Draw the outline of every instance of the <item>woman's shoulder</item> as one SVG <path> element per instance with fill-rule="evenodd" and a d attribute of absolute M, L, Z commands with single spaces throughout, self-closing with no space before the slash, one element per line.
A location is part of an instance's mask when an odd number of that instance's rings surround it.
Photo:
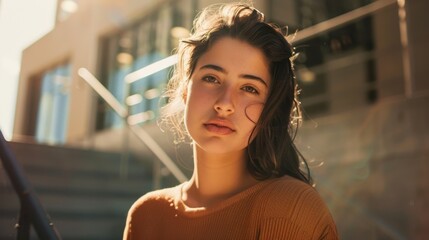
<path fill-rule="evenodd" d="M 263 219 L 270 220 L 276 219 L 285 224 L 291 224 L 300 229 L 306 232 L 311 232 L 316 231 L 321 233 L 326 232 L 336 232 L 336 228 L 331 214 L 329 210 L 321 197 L 314 187 L 307 183 L 289 176 L 284 176 L 273 181 L 259 193 L 259 197 L 260 209 L 262 209 Z"/>
<path fill-rule="evenodd" d="M 139 201 L 148 201 L 157 200 L 174 197 L 177 193 L 177 191 L 180 187 L 180 185 L 177 186 L 168 188 L 165 188 L 151 191 L 146 193 L 137 200 Z"/>
<path fill-rule="evenodd" d="M 158 209 L 164 207 L 168 207 L 177 198 L 177 194 L 180 193 L 180 184 L 179 186 L 157 190 L 152 191 L 145 194 L 136 200 L 131 207 L 129 211 L 129 213 L 135 213 L 152 209 Z"/>
<path fill-rule="evenodd" d="M 274 197 L 285 197 L 289 198 L 294 197 L 305 192 L 313 193 L 317 193 L 313 186 L 303 181 L 287 175 L 274 179 L 272 179 L 270 183 L 263 189 L 264 194 L 268 194 Z"/>
<path fill-rule="evenodd" d="M 277 210 L 289 211 L 293 211 L 297 210 L 302 211 L 306 210 L 311 211 L 317 210 L 320 207 L 327 210 L 323 200 L 319 194 L 314 187 L 309 184 L 295 178 L 288 176 L 284 176 L 275 180 L 262 190 L 259 195 L 263 198 L 268 207 L 267 212 L 269 214 L 282 213 Z M 270 208 L 272 211 L 270 212 Z"/>

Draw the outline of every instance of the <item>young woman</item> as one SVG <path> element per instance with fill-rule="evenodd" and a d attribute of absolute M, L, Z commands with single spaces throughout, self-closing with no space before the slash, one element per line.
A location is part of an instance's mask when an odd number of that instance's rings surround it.
<path fill-rule="evenodd" d="M 129 212 L 123 239 L 337 239 L 336 227 L 329 211 L 313 187 L 307 167 L 307 174 L 300 169 L 300 157 L 293 143 L 294 128 L 300 116 L 295 79 L 292 66 L 293 50 L 280 29 L 264 22 L 263 14 L 245 3 L 211 6 L 203 11 L 194 22 L 194 30 L 189 38 L 181 41 L 178 50 L 179 60 L 173 77 L 170 82 L 169 102 L 164 110 L 165 118 L 169 120 L 181 136 L 189 135 L 193 144 L 194 172 L 190 180 L 175 187 L 148 193 L 135 202 Z"/>

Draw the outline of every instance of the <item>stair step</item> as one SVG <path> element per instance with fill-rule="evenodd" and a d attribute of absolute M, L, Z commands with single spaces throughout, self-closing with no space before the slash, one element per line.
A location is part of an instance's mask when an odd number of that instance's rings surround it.
<path fill-rule="evenodd" d="M 118 174 L 120 168 L 124 165 L 128 165 L 128 171 L 132 174 L 142 170 L 140 169 L 149 169 L 145 173 L 150 173 L 150 166 L 142 161 L 136 161 L 133 156 L 129 156 L 128 160 L 122 160 L 122 156 L 121 153 L 112 152 L 108 153 L 84 149 L 73 149 L 60 147 L 56 148 L 51 146 L 45 145 L 26 144 L 11 142 L 9 145 L 20 163 L 24 168 L 49 171 L 56 170 L 65 170 L 69 172 L 81 171 L 88 172 L 107 172 L 113 174 Z"/>
<path fill-rule="evenodd" d="M 92 219 L 81 219 L 78 221 L 66 219 L 54 219 L 53 223 L 62 238 L 68 240 L 95 240 L 118 239 L 122 239 L 123 230 L 125 225 L 125 218 L 123 222 L 118 221 L 115 219 L 100 219 L 96 220 Z M 17 222 L 17 218 L 9 219 L 0 218 L 0 226 L 5 226 L 5 228 L 0 230 L 0 239 L 5 240 L 11 240 L 16 239 L 16 232 L 15 225 Z M 39 240 L 36 233 L 35 234 L 34 229 L 32 226 L 32 233 L 30 239 Z"/>
<path fill-rule="evenodd" d="M 41 194 L 37 191 L 38 198 L 46 210 L 52 209 L 58 212 L 64 211 L 63 212 L 71 211 L 70 212 L 81 210 L 85 212 L 91 210 L 95 212 L 107 211 L 105 212 L 116 211 L 117 209 L 124 210 L 128 210 L 132 203 L 145 193 L 138 193 L 126 195 L 122 195 L 118 194 L 109 196 L 91 193 L 87 195 L 80 195 L 72 193 L 58 194 L 49 194 L 47 193 Z M 16 194 L 12 191 L 2 192 L 2 203 L 0 206 L 0 211 L 5 212 L 9 211 L 13 212 L 19 209 L 19 200 Z"/>

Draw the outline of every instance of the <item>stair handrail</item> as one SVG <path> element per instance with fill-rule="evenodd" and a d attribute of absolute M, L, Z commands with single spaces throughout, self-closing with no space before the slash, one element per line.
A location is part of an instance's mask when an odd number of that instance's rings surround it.
<path fill-rule="evenodd" d="M 293 44 L 296 44 L 312 38 L 323 33 L 333 30 L 364 17 L 365 17 L 385 8 L 393 5 L 398 4 L 398 0 L 378 0 L 373 2 L 337 16 L 321 22 L 298 31 L 293 37 L 290 42 Z"/>
<path fill-rule="evenodd" d="M 19 198 L 21 207 L 18 223 L 16 224 L 17 234 L 17 239 L 30 239 L 30 226 L 32 223 L 40 239 L 55 240 L 61 239 L 59 234 L 43 206 L 39 200 L 22 167 L 8 145 L 6 140 L 3 135 L 0 128 L 0 158 L 12 184 L 15 191 Z"/>
<path fill-rule="evenodd" d="M 416 92 L 414 78 L 414 74 L 411 67 L 412 63 L 410 56 L 410 52 L 408 31 L 407 14 L 406 5 L 408 4 L 406 0 L 378 0 L 348 12 L 321 22 L 301 30 L 296 33 L 291 39 L 291 44 L 296 45 L 296 44 L 312 38 L 323 33 L 333 30 L 379 11 L 388 7 L 396 5 L 398 9 L 398 18 L 399 32 L 402 50 L 402 58 L 404 85 L 404 94 L 411 99 Z"/>
<path fill-rule="evenodd" d="M 164 165 L 179 182 L 184 182 L 188 180 L 185 174 L 181 171 L 170 157 L 165 152 L 153 138 L 142 128 L 138 129 L 127 121 L 129 114 L 127 110 L 116 98 L 108 89 L 103 86 L 100 82 L 88 69 L 84 68 L 80 68 L 78 71 L 79 76 L 102 98 L 114 111 L 119 116 L 123 119 L 125 119 L 126 126 L 135 134 Z"/>

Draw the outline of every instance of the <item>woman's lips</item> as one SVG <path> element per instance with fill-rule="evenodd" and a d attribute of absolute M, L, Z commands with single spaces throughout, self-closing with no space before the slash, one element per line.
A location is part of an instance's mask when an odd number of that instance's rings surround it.
<path fill-rule="evenodd" d="M 206 124 L 204 124 L 205 128 L 210 132 L 215 133 L 221 135 L 226 135 L 230 134 L 234 132 L 234 130 L 226 126 L 219 125 L 210 123 Z"/>
<path fill-rule="evenodd" d="M 226 135 L 235 132 L 235 130 L 231 122 L 225 119 L 212 119 L 204 124 L 205 128 L 210 132 L 221 135 Z"/>

